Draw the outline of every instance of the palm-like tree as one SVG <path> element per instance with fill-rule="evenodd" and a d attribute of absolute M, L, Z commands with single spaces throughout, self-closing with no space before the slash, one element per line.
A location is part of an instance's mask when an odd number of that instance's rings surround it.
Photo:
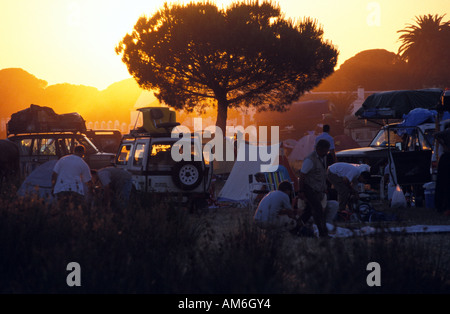
<path fill-rule="evenodd" d="M 357 97 L 353 92 L 346 92 L 329 95 L 328 99 L 330 102 L 329 108 L 330 112 L 330 116 L 328 117 L 329 121 L 326 123 L 332 124 L 332 128 L 336 134 L 343 134 L 344 128 L 345 117 L 351 115 L 354 108 L 353 104 Z"/>
<path fill-rule="evenodd" d="M 450 60 L 450 21 L 443 21 L 444 15 L 435 15 L 430 14 L 416 17 L 416 25 L 410 24 L 405 28 L 397 32 L 401 34 L 399 38 L 401 44 L 398 50 L 398 55 L 404 60 L 408 62 L 413 75 L 417 76 L 423 85 L 438 85 L 447 84 L 448 80 L 447 76 L 443 70 L 445 68 L 447 72 Z"/>

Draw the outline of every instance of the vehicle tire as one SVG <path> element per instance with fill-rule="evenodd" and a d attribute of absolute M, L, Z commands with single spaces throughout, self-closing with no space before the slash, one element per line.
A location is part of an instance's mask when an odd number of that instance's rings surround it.
<path fill-rule="evenodd" d="M 179 188 L 183 190 L 188 191 L 192 190 L 199 186 L 202 180 L 203 176 L 202 164 L 200 162 L 187 161 L 183 162 L 179 162 L 174 166 L 172 177 L 175 185 Z"/>

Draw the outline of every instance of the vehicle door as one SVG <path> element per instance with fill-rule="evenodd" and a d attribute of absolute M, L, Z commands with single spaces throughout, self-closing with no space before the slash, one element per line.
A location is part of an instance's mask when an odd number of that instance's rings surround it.
<path fill-rule="evenodd" d="M 403 130 L 406 131 L 404 138 L 403 151 L 393 151 L 392 155 L 396 170 L 397 176 L 398 184 L 403 185 L 420 185 L 430 181 L 431 177 L 430 171 L 432 151 L 432 147 L 419 127 Z"/>
<path fill-rule="evenodd" d="M 148 187 L 148 177 L 145 171 L 145 167 L 147 160 L 149 142 L 149 138 L 143 138 L 141 139 L 137 139 L 134 143 L 128 163 L 128 171 L 132 174 L 133 182 L 137 190 L 147 192 L 149 188 Z"/>
<path fill-rule="evenodd" d="M 37 155 L 39 151 L 38 146 L 38 142 L 36 138 L 24 138 L 15 142 L 18 144 L 20 152 L 20 169 L 21 177 L 24 178 L 27 176 L 39 165 Z"/>
<path fill-rule="evenodd" d="M 152 138 L 151 145 L 148 150 L 145 170 L 148 177 L 147 180 L 147 184 L 149 191 L 160 193 L 169 192 L 175 192 L 179 189 L 174 185 L 173 178 L 173 172 L 176 164 L 171 155 L 171 151 L 174 141 L 166 138 Z"/>
<path fill-rule="evenodd" d="M 413 128 L 408 131 L 408 135 L 405 139 L 404 151 L 415 151 L 430 150 L 432 149 L 431 145 L 424 135 L 422 131 L 418 128 Z"/>

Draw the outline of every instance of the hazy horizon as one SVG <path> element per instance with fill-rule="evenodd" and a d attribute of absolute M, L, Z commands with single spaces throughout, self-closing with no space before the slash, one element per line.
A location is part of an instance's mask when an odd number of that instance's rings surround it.
<path fill-rule="evenodd" d="M 93 0 L 58 0 L 0 1 L 0 25 L 3 30 L 0 34 L 0 39 L 4 47 L 9 47 L 0 51 L 0 69 L 13 68 L 22 68 L 39 78 L 43 78 L 51 85 L 69 83 L 67 84 L 92 86 L 102 91 L 114 83 L 131 77 L 114 48 L 125 35 L 131 31 L 139 16 L 144 15 L 150 16 L 164 4 L 163 0 L 146 1 L 142 0 L 119 1 Z M 410 1 L 402 0 L 391 1 L 387 0 L 370 1 L 352 0 L 324 0 L 315 2 L 294 0 L 282 0 L 277 1 L 286 17 L 297 19 L 309 16 L 316 19 L 324 30 L 324 38 L 336 45 L 340 52 L 337 69 L 345 61 L 361 51 L 371 49 L 385 49 L 396 53 L 399 45 L 397 31 L 414 22 L 415 16 L 427 14 L 448 14 L 450 10 L 450 3 L 440 0 L 431 0 L 424 2 L 417 0 Z M 233 1 L 227 0 L 215 1 L 219 7 L 228 5 Z"/>

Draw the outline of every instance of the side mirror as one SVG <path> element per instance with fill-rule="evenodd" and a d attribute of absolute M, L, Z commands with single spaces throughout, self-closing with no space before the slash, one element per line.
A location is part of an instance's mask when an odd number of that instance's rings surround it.
<path fill-rule="evenodd" d="M 396 148 L 401 151 L 402 149 L 402 143 L 400 142 L 396 142 L 395 145 Z"/>

